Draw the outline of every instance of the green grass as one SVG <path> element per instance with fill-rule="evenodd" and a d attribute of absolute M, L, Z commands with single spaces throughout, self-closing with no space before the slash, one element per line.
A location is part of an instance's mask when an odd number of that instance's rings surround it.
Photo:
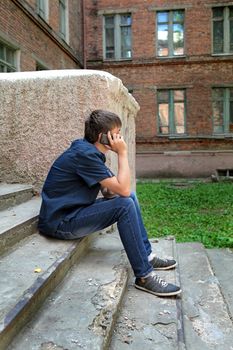
<path fill-rule="evenodd" d="M 175 186 L 174 183 L 139 183 L 137 185 L 137 194 L 141 208 L 144 222 L 150 238 L 171 235 L 176 237 L 177 242 L 183 242 L 198 241 L 203 243 L 207 247 L 228 247 L 233 248 L 233 183 L 194 183 L 192 184 L 186 183 L 187 186 Z"/>

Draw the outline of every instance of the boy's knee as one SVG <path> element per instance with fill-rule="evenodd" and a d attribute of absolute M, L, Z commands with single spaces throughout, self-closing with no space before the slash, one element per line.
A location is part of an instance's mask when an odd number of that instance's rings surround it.
<path fill-rule="evenodd" d="M 131 199 L 131 195 L 130 197 L 118 197 L 118 201 L 121 207 L 126 208 L 127 208 L 134 205 L 134 202 L 132 198 Z"/>

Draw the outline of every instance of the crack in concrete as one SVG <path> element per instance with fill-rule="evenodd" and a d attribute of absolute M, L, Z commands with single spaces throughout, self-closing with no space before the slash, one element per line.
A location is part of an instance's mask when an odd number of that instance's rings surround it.
<path fill-rule="evenodd" d="M 63 347 L 55 344 L 56 343 L 50 342 L 45 342 L 47 343 L 42 343 L 40 347 L 40 350 L 70 350 L 68 349 Z"/>
<path fill-rule="evenodd" d="M 175 321 L 165 322 L 159 321 L 155 323 L 152 323 L 153 326 L 160 325 L 166 325 L 164 326 L 172 324 L 176 324 L 176 322 Z"/>
<path fill-rule="evenodd" d="M 121 292 L 124 284 L 127 278 L 127 269 L 121 264 L 114 267 L 115 273 L 115 279 L 112 281 L 102 285 L 98 287 L 97 293 L 94 296 L 91 301 L 97 310 L 101 309 L 97 316 L 93 319 L 92 323 L 88 327 L 88 329 L 99 335 L 104 336 L 108 333 L 112 325 L 112 321 L 121 297 Z"/>

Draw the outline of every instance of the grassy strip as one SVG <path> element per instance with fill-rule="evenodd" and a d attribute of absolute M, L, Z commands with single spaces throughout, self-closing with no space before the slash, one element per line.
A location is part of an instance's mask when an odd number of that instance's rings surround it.
<path fill-rule="evenodd" d="M 207 247 L 228 247 L 233 248 L 233 183 L 196 183 L 177 186 L 173 183 L 139 183 L 137 185 L 137 193 L 141 207 L 144 221 L 146 227 L 150 238 L 171 235 L 175 236 L 178 242 L 200 241 Z"/>

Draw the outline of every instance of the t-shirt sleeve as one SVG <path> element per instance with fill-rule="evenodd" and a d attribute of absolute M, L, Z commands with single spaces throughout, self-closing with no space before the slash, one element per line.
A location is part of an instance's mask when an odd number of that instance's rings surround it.
<path fill-rule="evenodd" d="M 91 154 L 84 154 L 80 156 L 79 157 L 77 161 L 76 168 L 76 172 L 87 184 L 90 187 L 94 185 L 107 178 L 115 176 L 113 172 L 106 166 L 104 162 L 99 155 L 94 153 L 89 153 Z"/>

